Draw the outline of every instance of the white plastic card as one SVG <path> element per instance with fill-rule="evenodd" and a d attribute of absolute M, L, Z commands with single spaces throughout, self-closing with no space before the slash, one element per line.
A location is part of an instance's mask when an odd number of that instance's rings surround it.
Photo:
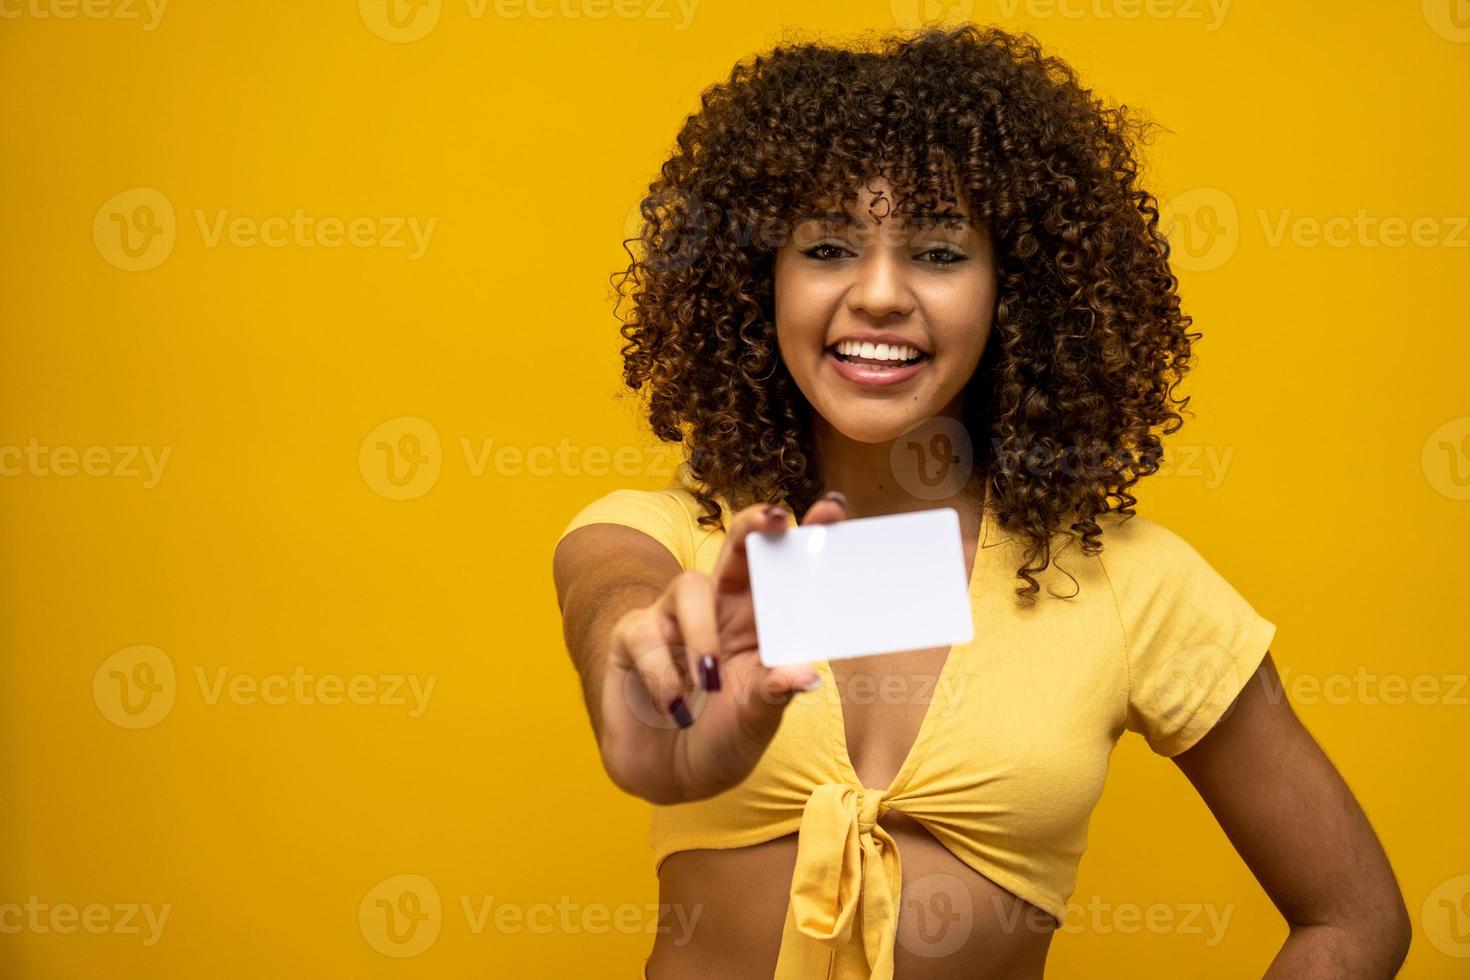
<path fill-rule="evenodd" d="M 973 639 L 974 626 L 958 514 L 954 508 L 935 509 L 787 528 L 784 532 L 750 533 L 746 542 L 761 663 L 774 666 L 961 644 Z"/>

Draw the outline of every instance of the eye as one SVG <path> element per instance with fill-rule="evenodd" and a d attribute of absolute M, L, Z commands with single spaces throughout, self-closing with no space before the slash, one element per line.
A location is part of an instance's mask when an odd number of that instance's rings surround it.
<path fill-rule="evenodd" d="M 924 256 L 933 256 L 932 263 L 938 265 L 951 265 L 966 261 L 968 257 L 951 246 L 943 246 L 925 251 Z"/>
<path fill-rule="evenodd" d="M 832 253 L 844 253 L 848 250 L 831 243 L 820 243 L 802 251 L 801 254 L 819 261 L 832 261 L 841 256 Z"/>

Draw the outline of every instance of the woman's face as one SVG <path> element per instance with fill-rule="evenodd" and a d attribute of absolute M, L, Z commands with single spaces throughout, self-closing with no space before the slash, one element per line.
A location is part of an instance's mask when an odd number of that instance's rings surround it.
<path fill-rule="evenodd" d="M 990 332 L 997 290 L 993 250 L 986 232 L 963 221 L 929 219 L 904 227 L 888 214 L 892 188 L 885 179 L 875 178 L 862 190 L 861 199 L 848 213 L 801 218 L 775 257 L 775 306 L 778 341 L 784 362 L 804 395 L 823 420 L 848 438 L 865 443 L 889 442 L 920 421 L 939 415 L 960 416 L 962 394 L 983 353 Z M 917 350 L 919 356 L 907 366 L 880 366 L 893 363 Z M 863 340 L 876 343 L 873 348 L 850 346 Z"/>

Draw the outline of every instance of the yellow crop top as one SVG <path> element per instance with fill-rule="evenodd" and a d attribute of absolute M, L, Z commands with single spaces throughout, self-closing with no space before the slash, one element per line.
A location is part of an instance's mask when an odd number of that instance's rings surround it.
<path fill-rule="evenodd" d="M 1011 539 L 986 510 L 971 583 L 975 639 L 949 652 L 914 743 L 890 787 L 863 787 L 848 756 L 842 711 L 829 662 L 816 662 L 823 685 L 794 697 L 760 763 L 741 785 L 704 801 L 652 807 L 649 835 L 656 870 L 669 854 L 686 849 L 742 847 L 798 832 L 798 849 L 775 979 L 891 977 L 902 879 L 897 845 L 877 820 L 890 809 L 916 819 L 964 864 L 1063 922 L 1113 748 L 1125 729 L 1142 734 L 1153 752 L 1169 758 L 1191 747 L 1220 719 L 1264 658 L 1276 630 L 1180 536 L 1138 514 L 1126 520 L 1103 515 L 1103 553 L 1089 558 L 1061 534 L 1033 607 L 1020 607 L 1015 595 L 1024 545 Z M 695 524 L 703 510 L 690 492 L 686 465 L 660 491 L 615 490 L 583 507 L 561 534 L 594 522 L 633 526 L 664 544 L 685 570 L 712 571 L 725 534 Z M 726 527 L 730 509 L 720 500 Z"/>

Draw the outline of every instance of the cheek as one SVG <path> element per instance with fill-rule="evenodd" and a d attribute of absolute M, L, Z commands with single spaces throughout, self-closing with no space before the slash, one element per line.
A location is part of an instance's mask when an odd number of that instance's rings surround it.
<path fill-rule="evenodd" d="M 827 334 L 833 308 L 833 298 L 829 296 L 817 285 L 803 280 L 798 274 L 777 277 L 774 305 L 778 338 L 783 345 L 790 347 L 813 344 L 820 347 Z"/>
<path fill-rule="evenodd" d="M 924 308 L 939 349 L 971 360 L 978 359 L 986 344 L 995 312 L 996 290 L 993 278 L 982 278 L 953 284 L 951 288 L 938 291 L 930 297 Z"/>

